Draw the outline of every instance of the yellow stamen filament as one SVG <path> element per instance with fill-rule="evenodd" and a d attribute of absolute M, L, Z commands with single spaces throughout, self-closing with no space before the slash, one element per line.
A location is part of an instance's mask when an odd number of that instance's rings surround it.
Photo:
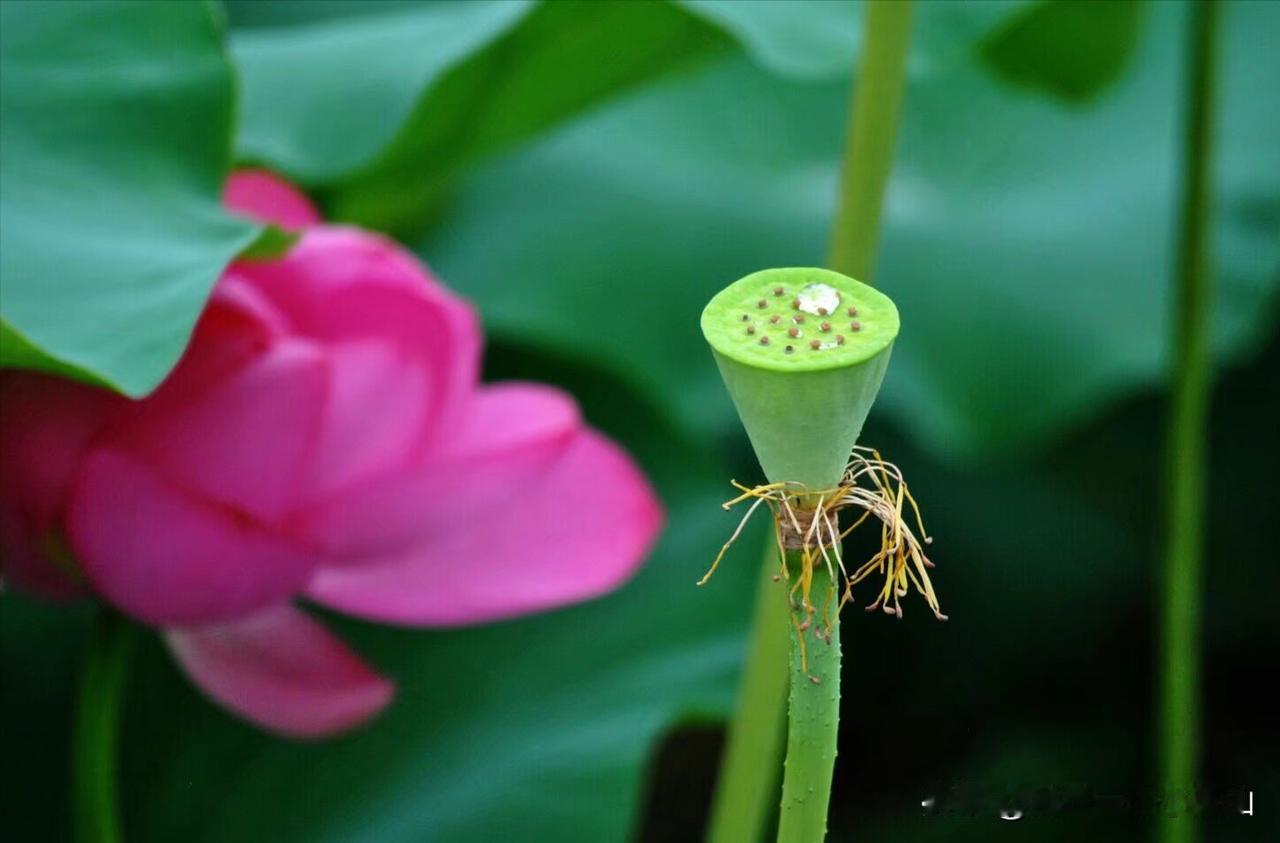
<path fill-rule="evenodd" d="M 855 450 L 838 486 L 824 490 L 811 490 L 795 482 L 776 482 L 749 488 L 733 480 L 733 486 L 742 494 L 722 505 L 727 510 L 749 499 L 752 503 L 698 586 L 707 582 L 759 506 L 766 505 L 774 516 L 775 538 L 781 560 L 780 578 L 791 583 L 793 573 L 798 575 L 789 590 L 792 622 L 801 642 L 802 665 L 805 661 L 804 634 L 817 610 L 810 592 L 815 565 L 824 564 L 833 584 L 822 602 L 822 629 L 814 633 L 820 638 L 829 637 L 841 610 L 852 598 L 853 586 L 874 575 L 883 576 L 883 584 L 867 611 L 881 611 L 902 618 L 900 600 L 912 586 L 922 595 L 938 620 L 945 620 L 927 571 L 934 566 L 923 549 L 932 542 L 925 529 L 917 501 L 910 492 L 899 467 L 883 460 L 877 450 L 858 446 Z M 881 522 L 881 548 L 868 560 L 849 574 L 840 553 L 841 541 L 870 517 Z M 839 514 L 846 510 L 861 511 L 859 518 L 842 532 L 839 528 Z M 797 573 L 790 570 L 786 560 L 788 550 L 799 551 L 802 565 Z M 838 601 L 835 582 L 844 581 Z M 836 600 L 834 619 L 831 613 L 832 600 Z M 908 504 L 915 528 L 906 514 Z M 805 616 L 802 623 L 797 617 L 797 609 Z"/>

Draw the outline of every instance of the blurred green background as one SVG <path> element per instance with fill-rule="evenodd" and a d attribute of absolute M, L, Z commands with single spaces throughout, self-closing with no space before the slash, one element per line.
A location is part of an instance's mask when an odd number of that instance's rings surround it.
<path fill-rule="evenodd" d="M 719 508 L 731 478 L 755 482 L 758 471 L 696 326 L 702 304 L 722 286 L 755 268 L 823 263 L 861 17 L 858 2 L 237 2 L 225 5 L 133 3 L 43 53 L 50 63 L 163 49 L 170 68 L 155 106 L 175 110 L 174 130 L 158 131 L 144 109 L 112 110 L 113 134 L 146 145 L 148 167 L 103 145 L 103 161 L 127 175 L 96 185 L 52 236 L 85 273 L 94 267 L 92 228 L 109 209 L 176 208 L 222 178 L 230 162 L 212 154 L 193 164 L 189 141 L 200 125 L 234 145 L 236 161 L 272 166 L 307 187 L 332 217 L 389 231 L 413 247 L 444 282 L 477 301 L 489 337 L 486 377 L 531 377 L 571 388 L 592 421 L 628 446 L 657 483 L 670 525 L 640 577 L 609 599 L 536 618 L 462 631 L 396 631 L 333 618 L 344 637 L 401 686 L 397 703 L 369 728 L 323 744 L 298 745 L 268 737 L 216 710 L 186 684 L 154 639 L 142 646 L 127 694 L 122 786 L 126 834 L 133 841 L 698 841 L 744 651 L 762 529 L 742 541 L 707 589 L 692 586 L 737 521 Z M 902 465 L 930 521 L 946 625 L 915 604 L 901 623 L 855 611 L 846 623 L 843 725 L 831 820 L 833 840 L 969 840 L 998 833 L 1036 840 L 1133 840 L 1148 833 L 1151 812 L 1139 806 L 1036 811 L 1036 790 L 1148 796 L 1154 787 L 1154 641 L 1163 433 L 1188 16 L 1184 2 L 919 2 L 897 160 L 889 187 L 875 283 L 898 302 L 904 324 L 881 399 L 862 438 Z M 1278 661 L 1276 514 L 1280 244 L 1280 3 L 1231 2 L 1225 6 L 1215 161 L 1212 468 L 1205 592 L 1204 783 L 1227 791 L 1254 790 L 1257 817 L 1218 810 L 1205 814 L 1205 840 L 1259 840 L 1280 795 L 1280 733 L 1267 678 Z M 0 838 L 65 839 L 71 698 L 89 608 L 56 607 L 0 596 Z M 163 365 L 124 346 L 77 365 L 109 382 L 142 384 Z M 187 226 L 184 245 L 216 264 L 243 246 L 245 231 Z M 928 814 L 920 802 L 956 789 L 988 793 L 974 817 Z M 173 320 L 194 319 L 212 277 L 179 281 Z M 1007 803 L 1027 816 L 1003 823 L 990 808 Z M 96 316 L 64 303 L 66 324 Z M 151 318 L 120 305 L 120 325 Z"/>

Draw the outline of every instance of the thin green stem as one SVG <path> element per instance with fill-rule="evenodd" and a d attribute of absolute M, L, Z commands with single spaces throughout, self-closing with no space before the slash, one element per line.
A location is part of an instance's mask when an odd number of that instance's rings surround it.
<path fill-rule="evenodd" d="M 1205 518 L 1204 493 L 1207 470 L 1206 435 L 1211 379 L 1209 352 L 1210 304 L 1208 246 L 1210 207 L 1210 171 L 1216 42 L 1220 11 L 1217 0 L 1198 0 L 1191 15 L 1181 221 L 1174 340 L 1173 390 L 1169 416 L 1165 466 L 1166 506 L 1160 701 L 1160 776 L 1172 801 L 1159 820 L 1159 838 L 1166 843 L 1189 843 L 1196 838 L 1196 820 L 1190 810 L 1198 763 L 1200 651 L 1200 590 Z"/>
<path fill-rule="evenodd" d="M 731 721 L 713 805 L 706 843 L 759 843 L 775 803 L 773 795 L 779 778 L 779 764 L 785 730 L 784 707 L 787 696 L 788 675 L 786 671 L 788 618 L 785 591 L 774 579 L 780 569 L 772 533 L 767 540 L 755 601 L 755 610 L 738 703 Z"/>
<path fill-rule="evenodd" d="M 76 709 L 73 742 L 73 778 L 72 797 L 75 838 L 78 843 L 118 843 L 122 839 L 116 790 L 116 768 L 119 716 L 134 628 L 124 617 L 110 609 L 103 609 L 96 620 L 86 653 Z"/>
<path fill-rule="evenodd" d="M 808 628 L 793 623 L 791 631 L 789 721 L 786 762 L 777 843 L 819 843 L 825 839 L 828 809 L 836 756 L 839 713 L 841 650 L 838 622 L 833 613 L 829 639 L 824 636 L 828 630 L 822 618 L 822 605 L 833 585 L 825 567 L 814 569 L 811 592 L 818 608 L 817 614 L 809 616 Z M 801 555 L 788 553 L 788 566 L 794 572 L 800 570 Z M 802 608 L 798 614 L 803 617 L 809 614 Z"/>
<path fill-rule="evenodd" d="M 862 56 L 849 115 L 835 222 L 831 233 L 829 267 L 866 283 L 871 279 L 882 213 L 883 197 L 893 162 L 912 16 L 912 0 L 871 0 L 866 4 Z"/>

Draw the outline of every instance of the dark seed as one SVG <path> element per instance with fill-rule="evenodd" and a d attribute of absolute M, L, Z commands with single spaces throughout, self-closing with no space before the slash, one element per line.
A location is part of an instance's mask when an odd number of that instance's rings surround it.
<path fill-rule="evenodd" d="M 855 320 L 850 323 L 850 328 L 854 331 L 861 331 L 861 326 L 859 322 Z"/>
<path fill-rule="evenodd" d="M 792 327 L 787 332 L 790 337 L 794 338 L 799 336 L 800 332 L 798 328 Z"/>
<path fill-rule="evenodd" d="M 850 317 L 858 316 L 858 311 L 856 307 L 849 307 L 847 312 Z"/>
<path fill-rule="evenodd" d="M 828 312 L 827 308 L 823 307 L 818 307 L 818 314 L 822 316 L 827 316 Z"/>
<path fill-rule="evenodd" d="M 794 347 L 790 345 L 785 346 L 785 351 L 788 355 L 789 354 L 793 353 L 794 349 Z"/>
<path fill-rule="evenodd" d="M 744 313 L 741 317 L 741 321 L 745 322 L 749 321 L 750 318 L 748 314 Z"/>
<path fill-rule="evenodd" d="M 794 309 L 799 309 L 801 303 L 799 297 L 794 298 L 791 304 Z"/>
<path fill-rule="evenodd" d="M 781 318 L 779 315 L 775 314 L 769 320 L 771 324 L 778 324 Z"/>
<path fill-rule="evenodd" d="M 835 340 L 838 345 L 843 345 L 845 341 L 845 337 L 842 335 L 836 335 Z"/>
<path fill-rule="evenodd" d="M 810 346 L 812 350 L 817 350 L 821 348 L 821 342 L 815 339 L 810 342 Z"/>
<path fill-rule="evenodd" d="M 831 329 L 830 323 L 823 321 L 820 326 L 820 330 L 823 332 L 827 332 Z"/>
<path fill-rule="evenodd" d="M 773 292 L 775 296 L 781 296 L 785 293 L 783 287 L 779 286 L 774 288 Z"/>
<path fill-rule="evenodd" d="M 759 345 L 767 346 L 770 341 L 768 336 L 762 336 L 759 341 Z"/>
<path fill-rule="evenodd" d="M 745 332 L 749 335 L 753 335 L 756 331 L 756 327 L 753 325 L 748 325 Z"/>
<path fill-rule="evenodd" d="M 767 300 L 761 298 L 757 303 L 757 308 L 763 309 L 767 307 Z"/>

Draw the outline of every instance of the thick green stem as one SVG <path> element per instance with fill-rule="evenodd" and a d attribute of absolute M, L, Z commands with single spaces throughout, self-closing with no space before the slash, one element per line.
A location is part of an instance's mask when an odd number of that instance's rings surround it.
<path fill-rule="evenodd" d="M 862 54 L 848 122 L 836 217 L 831 236 L 829 263 L 830 268 L 870 284 L 882 212 L 883 196 L 893 162 L 912 16 L 912 3 L 908 0 L 870 0 L 866 5 Z"/>
<path fill-rule="evenodd" d="M 1199 651 L 1200 591 L 1205 515 L 1204 492 L 1207 469 L 1206 434 L 1211 376 L 1209 353 L 1210 308 L 1208 250 L 1211 151 L 1216 39 L 1220 9 L 1216 0 L 1201 0 L 1192 6 L 1183 186 L 1174 343 L 1174 376 L 1166 448 L 1166 510 L 1163 590 L 1160 723 L 1160 776 L 1172 801 L 1160 819 L 1160 839 L 1166 843 L 1188 843 L 1196 838 L 1196 824 L 1189 802 L 1195 786 L 1198 763 L 1200 655 Z"/>
<path fill-rule="evenodd" d="M 822 607 L 833 587 L 825 567 L 814 570 L 811 592 L 818 611 L 810 616 L 802 607 L 796 616 L 809 618 L 807 630 L 793 623 L 791 631 L 789 718 L 787 752 L 777 843 L 819 843 L 825 839 L 828 808 L 836 756 L 839 713 L 841 649 L 838 622 L 831 611 L 833 626 L 827 639 Z M 788 564 L 793 573 L 800 571 L 801 560 L 798 554 L 788 554 Z"/>
<path fill-rule="evenodd" d="M 783 711 L 787 694 L 786 649 L 788 618 L 785 599 L 785 589 L 772 579 L 779 571 L 777 551 L 771 533 L 767 542 L 755 600 L 755 610 L 738 703 L 730 724 L 707 837 L 707 843 L 759 843 L 774 806 L 785 723 Z"/>
<path fill-rule="evenodd" d="M 116 795 L 116 765 L 120 709 L 133 633 L 132 625 L 114 610 L 104 609 L 96 620 L 87 649 L 75 715 L 73 742 L 73 772 L 72 803 L 75 838 L 78 843 L 117 843 L 122 840 Z"/>

